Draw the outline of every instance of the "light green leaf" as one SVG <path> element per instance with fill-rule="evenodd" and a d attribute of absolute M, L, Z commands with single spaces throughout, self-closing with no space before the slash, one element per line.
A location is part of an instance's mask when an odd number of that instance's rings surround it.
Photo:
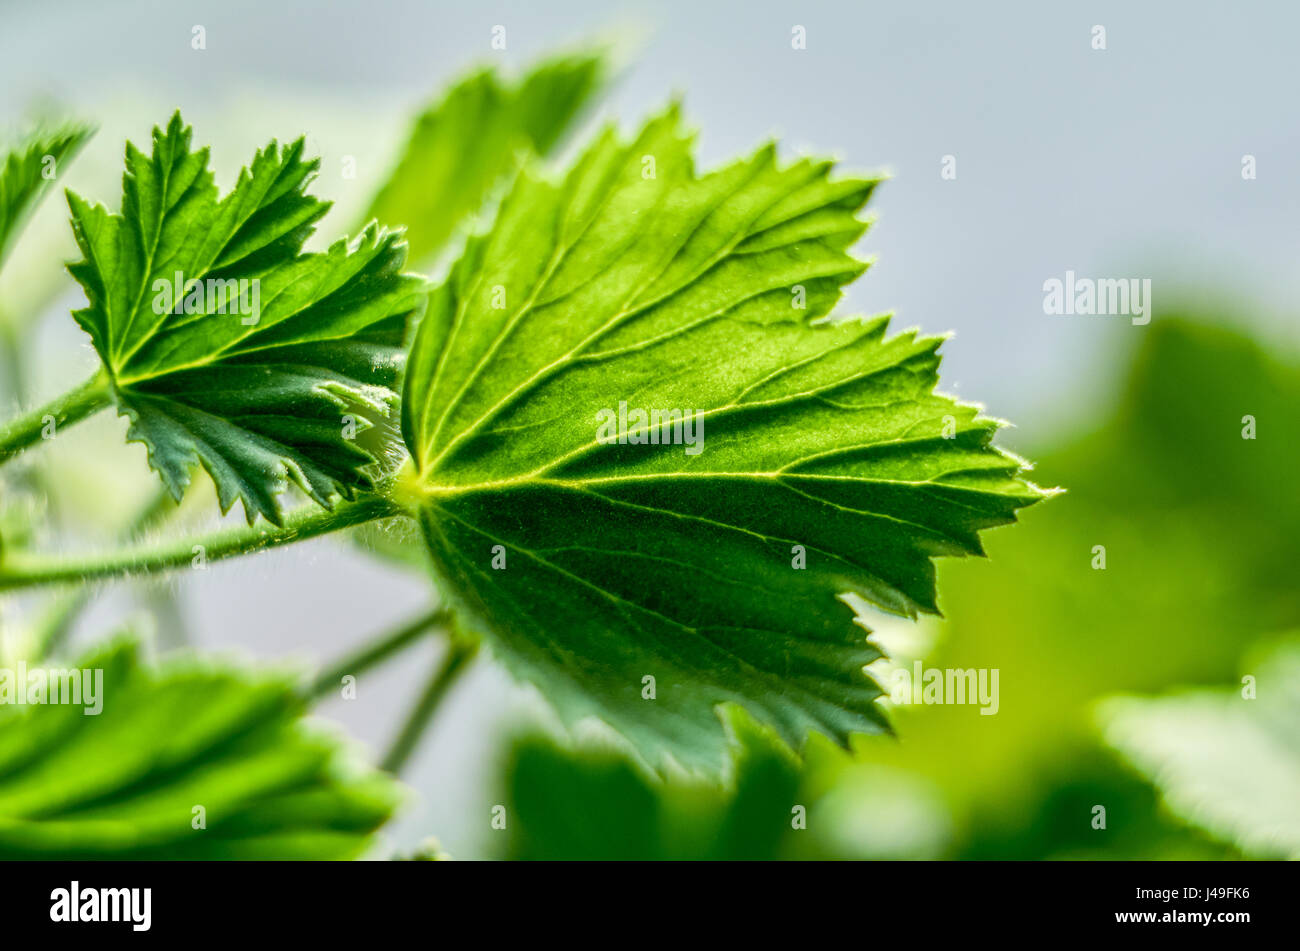
<path fill-rule="evenodd" d="M 34 130 L 9 150 L 0 168 L 0 265 L 2 265 L 23 224 L 44 193 L 56 178 L 62 164 L 72 158 L 93 133 L 93 127 L 77 123 L 68 123 L 54 128 Z"/>
<path fill-rule="evenodd" d="M 254 859 L 328 859 L 357 857 L 369 846 L 374 831 L 390 816 L 399 798 L 394 782 L 348 761 L 336 740 L 302 723 L 303 705 L 289 678 L 242 672 L 198 661 L 172 662 L 157 670 L 142 665 L 133 642 L 121 639 L 60 670 L 103 674 L 95 693 L 99 714 L 86 716 L 84 703 L 18 705 L 11 694 L 0 706 L 0 859 Z M 18 687 L 16 666 L 0 673 L 0 691 Z M 29 699 L 34 670 L 25 671 Z"/>
<path fill-rule="evenodd" d="M 772 146 L 714 173 L 697 177 L 676 106 L 647 124 L 631 144 L 606 131 L 559 185 L 524 176 L 504 201 L 492 232 L 472 240 L 416 332 L 405 383 L 401 426 L 413 460 L 401 477 L 447 594 L 521 677 L 535 682 L 568 720 L 597 715 L 628 736 L 649 759 L 717 769 L 724 749 L 716 705 L 736 701 L 798 748 L 811 730 L 844 742 L 851 732 L 886 729 L 863 665 L 880 656 L 836 595 L 848 591 L 904 616 L 936 609 L 932 557 L 981 553 L 978 530 L 1013 521 L 1015 511 L 1046 494 L 1019 477 L 1024 463 L 990 445 L 999 423 L 934 392 L 940 337 L 886 336 L 886 319 L 821 321 L 864 265 L 846 252 L 867 227 L 856 216 L 878 179 L 831 177 L 831 163 L 805 160 L 780 168 Z M 600 415 L 630 407 L 692 413 L 705 438 L 696 446 L 641 443 L 650 430 L 632 430 L 629 445 L 599 442 Z M 665 426 L 654 430 L 655 443 L 688 434 Z"/>
<path fill-rule="evenodd" d="M 299 249 L 329 205 L 304 194 L 319 160 L 304 161 L 302 139 L 283 149 L 274 142 L 259 152 L 229 194 L 219 200 L 205 149 L 191 151 L 191 132 L 177 113 L 165 130 L 155 129 L 151 156 L 127 145 L 122 212 L 116 215 L 69 192 L 74 232 L 85 259 L 68 268 L 85 289 L 90 305 L 73 315 L 90 336 L 109 376 L 119 411 L 131 420 L 128 438 L 146 444 L 150 463 L 179 500 L 197 463 L 203 465 L 216 484 L 223 513 L 240 499 L 250 524 L 258 514 L 280 523 L 279 495 L 291 480 L 322 506 L 371 482 L 364 469 L 373 457 L 354 441 L 355 433 L 390 410 L 407 320 L 421 302 L 423 280 L 401 273 L 406 248 L 399 235 L 370 226 L 352 243 L 339 239 L 325 253 L 305 254 Z"/>
<path fill-rule="evenodd" d="M 462 80 L 417 118 L 397 167 L 375 197 L 367 217 L 405 226 L 413 261 L 422 262 L 440 250 L 466 218 L 476 213 L 501 178 L 515 167 L 520 152 L 548 153 L 601 85 L 607 68 L 602 55 L 576 54 L 543 61 L 514 86 L 501 81 L 494 69 L 484 69 Z"/>
<path fill-rule="evenodd" d="M 1251 685 L 1222 691 L 1196 690 L 1155 698 L 1122 697 L 1105 701 L 1098 710 L 1105 738 L 1161 791 L 1169 808 L 1183 819 L 1255 857 L 1300 859 L 1300 637 L 1291 637 L 1256 657 L 1246 668 Z"/>

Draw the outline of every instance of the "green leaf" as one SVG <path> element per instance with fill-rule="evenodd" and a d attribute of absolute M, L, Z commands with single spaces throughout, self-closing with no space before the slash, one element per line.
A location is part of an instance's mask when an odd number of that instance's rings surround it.
<path fill-rule="evenodd" d="M 462 80 L 417 118 L 399 162 L 384 186 L 376 194 L 367 217 L 405 225 L 413 261 L 422 262 L 442 249 L 465 219 L 477 212 L 504 175 L 514 169 L 520 153 L 530 151 L 543 155 L 550 151 L 600 87 L 607 69 L 603 56 L 596 54 L 576 54 L 543 61 L 514 86 L 501 81 L 494 69 L 484 69 Z"/>
<path fill-rule="evenodd" d="M 397 785 L 378 772 L 364 771 L 346 758 L 339 741 L 302 723 L 303 704 L 290 678 L 246 673 L 200 661 L 171 662 L 156 670 L 141 664 L 134 642 L 121 640 L 81 658 L 70 671 L 103 672 L 92 705 L 62 704 L 17 705 L 11 695 L 0 706 L 0 859 L 253 859 L 334 859 L 360 856 L 397 804 Z M 16 666 L 0 673 L 0 691 L 18 687 Z M 82 712 L 100 706 L 98 715 Z"/>
<path fill-rule="evenodd" d="M 1194 690 L 1157 698 L 1114 697 L 1098 708 L 1106 741 L 1121 752 L 1162 793 L 1169 808 L 1186 821 L 1255 857 L 1300 859 L 1300 678 L 1300 637 L 1291 636 L 1259 654 L 1245 667 L 1252 684 L 1224 691 Z"/>
<path fill-rule="evenodd" d="M 792 808 L 799 783 L 799 769 L 779 743 L 732 709 L 726 721 L 729 729 L 729 781 L 722 786 L 679 778 L 663 781 L 613 751 L 587 747 L 570 750 L 541 735 L 523 738 L 513 746 L 507 779 L 512 815 L 510 857 L 533 860 L 767 860 L 781 858 L 784 839 L 792 827 Z"/>
<path fill-rule="evenodd" d="M 823 321 L 846 285 L 867 267 L 845 253 L 867 227 L 856 216 L 879 179 L 831 177 L 831 162 L 804 160 L 780 168 L 773 147 L 703 177 L 694 173 L 690 144 L 674 106 L 626 145 L 607 130 L 559 185 L 524 175 L 503 203 L 493 231 L 472 240 L 416 332 L 405 383 L 401 425 L 413 461 L 402 478 L 446 592 L 521 677 L 535 682 L 569 721 L 596 715 L 626 734 L 650 761 L 718 768 L 724 748 L 716 705 L 736 701 L 798 748 L 810 730 L 844 742 L 851 732 L 887 729 L 864 665 L 879 656 L 836 595 L 850 591 L 903 616 L 936 609 L 932 557 L 981 553 L 978 530 L 1013 521 L 1015 511 L 1046 494 L 1020 478 L 1024 463 L 990 445 L 999 423 L 936 393 L 939 337 L 886 336 L 887 319 Z M 611 444 L 598 441 L 599 414 L 633 407 L 694 413 L 703 426 L 703 448 L 647 443 Z"/>
<path fill-rule="evenodd" d="M 423 280 L 401 273 L 406 251 L 400 235 L 370 226 L 352 243 L 339 239 L 324 253 L 303 254 L 300 247 L 329 206 L 304 192 L 320 163 L 303 159 L 303 140 L 282 148 L 274 141 L 257 153 L 230 193 L 219 199 L 208 164 L 208 150 L 191 150 L 191 131 L 176 113 L 165 130 L 155 128 L 151 156 L 127 144 L 122 212 L 116 215 L 69 192 L 74 232 L 85 259 L 68 268 L 88 294 L 89 306 L 73 315 L 89 334 L 109 376 L 118 408 L 131 422 L 128 439 L 145 443 L 150 463 L 179 500 L 197 463 L 213 476 L 223 513 L 240 499 L 250 524 L 258 514 L 279 525 L 279 496 L 291 481 L 322 506 L 371 483 L 364 468 L 374 460 L 352 437 L 392 406 L 407 322 L 422 298 Z"/>
<path fill-rule="evenodd" d="M 93 126 L 69 122 L 54 128 L 34 130 L 8 151 L 0 168 L 0 265 L 2 265 L 13 243 L 27 218 L 56 177 L 63 162 L 72 158 L 94 132 Z"/>

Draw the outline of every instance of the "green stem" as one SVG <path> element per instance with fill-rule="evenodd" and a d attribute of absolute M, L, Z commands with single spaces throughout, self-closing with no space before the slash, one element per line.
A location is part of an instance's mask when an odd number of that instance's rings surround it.
<path fill-rule="evenodd" d="M 349 675 L 356 675 L 377 665 L 416 641 L 428 631 L 445 623 L 450 614 L 445 608 L 438 608 L 408 623 L 390 634 L 373 641 L 357 652 L 339 661 L 318 676 L 306 690 L 306 696 L 312 700 L 320 699 L 338 688 L 343 677 Z"/>
<path fill-rule="evenodd" d="M 366 496 L 351 502 L 340 503 L 331 511 L 311 505 L 303 506 L 288 514 L 282 527 L 267 526 L 263 523 L 219 530 L 203 536 L 167 541 L 160 544 L 137 543 L 111 552 L 85 555 L 46 555 L 20 551 L 4 553 L 0 561 L 0 591 L 43 585 L 80 582 L 136 574 L 151 574 L 188 566 L 201 567 L 208 562 L 259 551 L 315 537 L 368 521 L 398 514 L 394 504 L 380 496 Z"/>
<path fill-rule="evenodd" d="M 36 408 L 0 426 L 0 465 L 41 439 L 49 419 L 54 421 L 54 431 L 82 420 L 108 405 L 110 401 L 109 381 L 106 375 L 101 371 L 79 386 L 44 405 Z"/>
<path fill-rule="evenodd" d="M 399 774 L 416 748 L 423 733 L 431 721 L 442 700 L 476 653 L 478 648 L 478 642 L 452 638 L 444 655 L 415 707 L 411 711 L 401 730 L 381 763 L 381 768 L 395 775 Z"/>

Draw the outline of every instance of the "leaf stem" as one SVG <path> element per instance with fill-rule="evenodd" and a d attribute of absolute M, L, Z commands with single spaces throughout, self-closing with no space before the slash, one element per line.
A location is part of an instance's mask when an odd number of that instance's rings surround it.
<path fill-rule="evenodd" d="M 450 641 L 447 651 L 441 659 L 418 702 L 412 710 L 381 764 L 382 769 L 395 775 L 399 774 L 418 745 L 420 738 L 430 723 L 442 700 L 477 652 L 479 642 L 453 637 Z"/>
<path fill-rule="evenodd" d="M 358 651 L 340 660 L 318 675 L 305 691 L 309 700 L 317 700 L 336 690 L 345 675 L 356 675 L 377 665 L 419 639 L 428 631 L 445 623 L 450 613 L 444 608 L 439 607 L 406 624 L 389 634 L 372 641 Z"/>
<path fill-rule="evenodd" d="M 75 423 L 110 405 L 109 381 L 107 375 L 100 370 L 86 382 L 43 405 L 31 410 L 0 426 L 0 465 L 41 439 L 49 418 L 53 420 L 55 430 Z"/>
<path fill-rule="evenodd" d="M 221 529 L 202 536 L 170 540 L 160 544 L 136 543 L 111 552 L 80 555 L 51 555 L 17 551 L 0 553 L 0 591 L 44 585 L 73 583 L 136 574 L 152 574 L 187 566 L 202 567 L 208 562 L 259 551 L 315 537 L 368 521 L 398 514 L 393 502 L 382 497 L 368 495 L 354 501 L 339 503 L 332 511 L 307 504 L 287 514 L 282 527 L 272 527 L 260 522 L 256 525 Z"/>

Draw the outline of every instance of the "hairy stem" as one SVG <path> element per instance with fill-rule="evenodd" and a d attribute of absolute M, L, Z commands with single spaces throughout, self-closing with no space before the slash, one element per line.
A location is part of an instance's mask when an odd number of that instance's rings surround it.
<path fill-rule="evenodd" d="M 102 370 L 79 386 L 41 406 L 27 412 L 0 426 L 0 465 L 42 439 L 51 420 L 54 434 L 61 428 L 76 423 L 110 404 L 109 380 Z"/>
<path fill-rule="evenodd" d="M 422 735 L 432 720 L 442 700 L 475 655 L 478 648 L 478 642 L 452 638 L 446 653 L 441 659 L 418 702 L 412 710 L 381 764 L 381 768 L 395 775 L 399 774 L 416 748 Z"/>
<path fill-rule="evenodd" d="M 365 496 L 354 501 L 341 503 L 330 511 L 312 505 L 302 506 L 287 515 L 281 528 L 262 523 L 219 530 L 206 535 L 153 544 L 138 543 L 107 553 L 76 555 L 46 555 L 20 551 L 3 553 L 0 557 L 0 591 L 44 585 L 76 583 L 105 578 L 162 572 L 188 566 L 200 568 L 212 561 L 256 552 L 315 537 L 375 519 L 397 514 L 394 504 L 380 496 Z"/>
<path fill-rule="evenodd" d="M 310 700 L 317 700 L 331 693 L 339 687 L 341 679 L 347 675 L 356 675 L 377 665 L 416 641 L 432 629 L 440 626 L 448 620 L 449 612 L 443 608 L 438 608 L 371 642 L 355 653 L 342 659 L 321 673 L 307 688 L 306 695 Z"/>

